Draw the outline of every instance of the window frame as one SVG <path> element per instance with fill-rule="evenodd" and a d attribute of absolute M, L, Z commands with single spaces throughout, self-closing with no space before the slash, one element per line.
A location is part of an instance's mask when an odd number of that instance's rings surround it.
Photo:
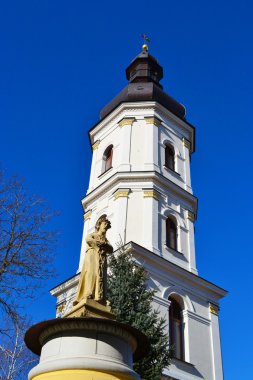
<path fill-rule="evenodd" d="M 174 354 L 173 358 L 180 360 L 185 361 L 185 354 L 184 333 L 184 326 L 182 314 L 183 309 L 182 308 L 179 302 L 172 296 L 173 297 L 169 297 L 170 304 L 169 309 L 169 330 L 170 344 L 175 347 Z M 178 331 L 178 324 L 179 326 L 179 332 L 180 336 L 175 336 L 175 331 Z M 176 347 L 178 340 L 179 342 L 179 347 Z M 176 324 L 176 329 L 175 327 Z"/>
<path fill-rule="evenodd" d="M 172 250 L 178 251 L 178 224 L 174 217 L 168 216 L 166 219 L 166 246 L 170 249 L 174 249 Z M 175 234 L 174 235 L 174 237 L 171 237 L 171 233 Z M 172 242 L 174 239 L 174 245 Z"/>
<path fill-rule="evenodd" d="M 106 172 L 112 168 L 113 156 L 113 146 L 111 143 L 105 150 L 103 154 L 102 161 L 103 159 L 102 170 L 102 174 Z M 109 161 L 109 165 L 108 163 Z"/>
<path fill-rule="evenodd" d="M 174 147 L 170 144 L 165 144 L 165 153 L 164 164 L 165 168 L 174 172 L 176 172 L 175 168 L 176 164 L 175 159 L 175 151 Z"/>

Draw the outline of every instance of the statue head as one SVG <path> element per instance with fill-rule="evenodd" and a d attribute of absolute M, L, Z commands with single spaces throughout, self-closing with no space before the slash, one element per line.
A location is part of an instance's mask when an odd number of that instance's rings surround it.
<path fill-rule="evenodd" d="M 100 231 L 106 233 L 106 232 L 110 227 L 111 229 L 111 224 L 109 220 L 108 221 L 107 216 L 108 215 L 104 214 L 97 220 L 95 227 L 95 229 L 97 232 Z"/>

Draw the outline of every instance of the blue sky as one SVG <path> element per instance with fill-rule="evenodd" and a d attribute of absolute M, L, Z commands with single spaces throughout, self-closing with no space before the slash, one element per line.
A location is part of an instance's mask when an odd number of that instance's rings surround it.
<path fill-rule="evenodd" d="M 62 232 L 56 255 L 57 277 L 52 279 L 42 291 L 38 300 L 28 306 L 36 322 L 53 317 L 55 304 L 48 292 L 50 288 L 74 274 L 78 264 L 83 224 L 83 214 L 80 202 L 87 189 L 91 157 L 87 131 L 98 119 L 100 109 L 126 85 L 124 70 L 141 49 L 140 33 L 147 33 L 151 38 L 150 53 L 156 57 L 164 68 L 163 86 L 166 91 L 186 106 L 188 121 L 196 126 L 196 152 L 192 158 L 192 179 L 194 192 L 199 199 L 199 210 L 196 225 L 196 249 L 198 270 L 201 276 L 229 290 L 229 294 L 221 303 L 220 319 L 225 379 L 247 379 L 252 370 L 251 345 L 253 338 L 250 320 L 253 311 L 252 300 L 252 184 L 252 87 L 252 38 L 252 3 L 248 1 L 148 1 L 96 1 L 32 0 L 10 1 L 0 4 L 0 47 L 1 51 L 0 70 L 0 124 L 1 128 L 0 161 L 8 174 L 16 173 L 25 178 L 28 189 L 47 199 L 51 207 L 62 212 L 52 226 Z"/>

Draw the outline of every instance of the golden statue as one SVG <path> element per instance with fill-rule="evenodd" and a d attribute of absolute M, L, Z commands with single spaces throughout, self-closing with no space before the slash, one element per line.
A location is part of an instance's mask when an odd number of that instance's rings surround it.
<path fill-rule="evenodd" d="M 113 252 L 113 248 L 110 244 L 106 237 L 106 233 L 109 228 L 111 228 L 111 224 L 106 215 L 102 215 L 97 221 L 95 227 L 95 232 L 88 235 L 86 239 L 87 246 L 86 249 L 86 253 L 79 281 L 76 297 L 73 304 L 74 306 L 83 301 L 92 300 L 92 299 L 106 306 L 106 290 L 107 268 L 107 254 L 111 254 Z"/>

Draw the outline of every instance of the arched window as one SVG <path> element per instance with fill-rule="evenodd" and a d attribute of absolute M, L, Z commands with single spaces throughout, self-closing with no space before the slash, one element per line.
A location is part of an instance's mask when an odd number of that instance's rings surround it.
<path fill-rule="evenodd" d="M 103 155 L 103 162 L 102 173 L 107 171 L 108 170 L 112 167 L 113 150 L 113 146 L 111 144 L 105 151 Z"/>
<path fill-rule="evenodd" d="M 166 243 L 167 247 L 177 250 L 177 225 L 175 221 L 170 217 L 166 219 Z"/>
<path fill-rule="evenodd" d="M 174 357 L 181 360 L 184 360 L 184 340 L 183 331 L 182 310 L 180 305 L 174 298 L 170 297 L 169 298 L 170 303 L 169 312 L 169 327 L 170 345 L 173 347 L 174 351 Z"/>
<path fill-rule="evenodd" d="M 175 171 L 175 152 L 172 146 L 168 145 L 166 145 L 165 150 L 165 167 L 171 170 Z"/>

